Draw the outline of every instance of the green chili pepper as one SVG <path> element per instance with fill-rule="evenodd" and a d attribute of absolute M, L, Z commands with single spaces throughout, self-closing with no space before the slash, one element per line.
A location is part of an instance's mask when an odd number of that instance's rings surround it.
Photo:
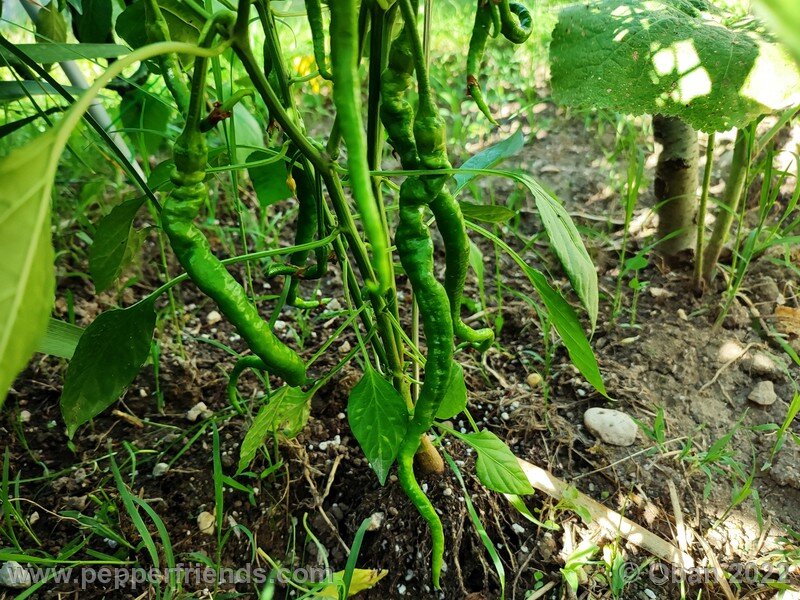
<path fill-rule="evenodd" d="M 502 27 L 502 23 L 499 6 L 495 0 L 483 0 L 488 5 L 490 10 L 492 23 L 491 38 L 497 38 L 501 33 Z"/>
<path fill-rule="evenodd" d="M 311 31 L 314 55 L 319 71 L 321 77 L 327 80 L 331 80 L 332 76 L 327 66 L 325 47 L 325 38 L 322 5 L 320 0 L 305 0 L 308 21 Z"/>
<path fill-rule="evenodd" d="M 390 143 L 397 154 L 404 169 L 416 169 L 418 162 L 417 150 L 413 132 L 414 112 L 406 97 L 411 86 L 414 69 L 414 62 L 408 34 L 408 25 L 405 24 L 398 37 L 392 42 L 386 67 L 381 77 L 381 98 L 380 115 Z"/>
<path fill-rule="evenodd" d="M 273 333 L 268 323 L 263 320 L 242 287 L 214 254 L 207 239 L 193 222 L 209 194 L 204 182 L 207 160 L 207 146 L 199 128 L 204 98 L 207 59 L 199 58 L 195 60 L 190 99 L 184 130 L 176 141 L 173 149 L 175 169 L 171 177 L 176 189 L 166 198 L 161 214 L 162 224 L 177 258 L 189 276 L 202 291 L 216 302 L 221 312 L 231 321 L 250 348 L 261 360 L 269 372 L 281 377 L 290 385 L 297 386 L 306 384 L 306 371 L 304 363 L 297 353 L 281 342 Z M 208 43 L 213 35 L 212 23 L 201 33 L 201 44 Z"/>
<path fill-rule="evenodd" d="M 467 62 L 467 90 L 480 110 L 493 125 L 498 125 L 485 101 L 478 77 L 480 67 L 489 35 L 492 21 L 492 8 L 482 0 L 478 0 L 474 24 L 470 41 Z"/>
<path fill-rule="evenodd" d="M 337 0 L 330 4 L 331 16 L 331 49 L 334 80 L 333 95 L 340 121 L 341 132 L 348 151 L 348 166 L 352 190 L 362 221 L 367 240 L 372 245 L 372 260 L 376 281 L 366 283 L 382 294 L 391 287 L 392 268 L 387 235 L 383 225 L 383 220 L 373 194 L 367 159 L 366 143 L 361 112 L 360 81 L 357 68 L 359 49 L 358 22 L 358 0 Z"/>
<path fill-rule="evenodd" d="M 501 31 L 505 38 L 513 43 L 520 44 L 528 40 L 532 32 L 532 18 L 528 9 L 522 4 L 508 0 L 500 0 L 499 5 L 501 24 Z"/>

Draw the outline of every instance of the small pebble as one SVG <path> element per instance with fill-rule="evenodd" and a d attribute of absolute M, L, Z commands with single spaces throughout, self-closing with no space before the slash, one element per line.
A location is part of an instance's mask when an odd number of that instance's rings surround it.
<path fill-rule="evenodd" d="M 539 386 L 542 382 L 542 376 L 535 372 L 528 375 L 526 379 L 526 383 L 533 389 Z"/>
<path fill-rule="evenodd" d="M 217 311 L 213 310 L 206 315 L 206 323 L 209 325 L 214 325 L 220 322 L 222 318 L 221 314 Z"/>
<path fill-rule="evenodd" d="M 159 477 L 165 474 L 169 469 L 169 464 L 162 462 L 158 462 L 154 467 L 152 473 L 154 477 Z"/>
<path fill-rule="evenodd" d="M 215 517 L 211 512 L 203 511 L 198 515 L 197 520 L 198 528 L 200 532 L 206 535 L 213 535 L 215 530 Z"/>
<path fill-rule="evenodd" d="M 369 519 L 369 523 L 367 527 L 367 531 L 376 531 L 380 529 L 383 524 L 385 520 L 385 513 L 380 511 L 379 511 L 372 514 Z"/>
<path fill-rule="evenodd" d="M 766 380 L 757 383 L 748 396 L 748 400 L 760 406 L 770 406 L 776 402 L 777 396 L 774 389 L 774 385 L 772 381 Z"/>
<path fill-rule="evenodd" d="M 625 447 L 635 444 L 638 427 L 631 417 L 620 411 L 601 408 L 589 408 L 584 415 L 584 424 L 593 435 L 608 444 Z"/>
<path fill-rule="evenodd" d="M 28 589 L 32 584 L 31 574 L 21 565 L 15 561 L 7 561 L 0 568 L 0 586 L 15 589 Z"/>
<path fill-rule="evenodd" d="M 27 410 L 22 410 L 19 414 L 19 419 L 21 423 L 26 423 L 30 422 L 31 418 L 31 413 Z"/>

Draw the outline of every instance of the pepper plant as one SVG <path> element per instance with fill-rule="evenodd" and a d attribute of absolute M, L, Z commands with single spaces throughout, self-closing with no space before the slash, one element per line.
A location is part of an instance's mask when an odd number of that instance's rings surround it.
<path fill-rule="evenodd" d="M 245 0 L 216 12 L 189 0 L 135 0 L 116 19 L 116 33 L 133 49 L 111 44 L 0 44 L 25 74 L 58 86 L 41 64 L 71 53 L 93 58 L 116 57 L 105 72 L 46 133 L 0 160 L 0 241 L 8 259 L 0 279 L 0 400 L 35 350 L 71 357 L 60 402 L 69 437 L 119 398 L 150 355 L 158 299 L 183 282 L 192 281 L 236 329 L 248 350 L 231 370 L 228 393 L 235 408 L 244 414 L 235 386 L 243 369 L 255 369 L 283 382 L 260 409 L 242 443 L 239 468 L 247 468 L 268 436 L 294 437 L 309 418 L 310 399 L 343 365 L 322 373 L 308 366 L 307 356 L 274 333 L 274 320 L 265 320 L 245 287 L 227 269 L 233 263 L 262 264 L 265 278 L 283 278 L 283 292 L 273 312 L 319 310 L 326 300 L 304 300 L 298 282 L 340 271 L 343 297 L 360 342 L 345 360 L 359 356 L 363 375 L 347 402 L 349 425 L 382 484 L 396 461 L 402 489 L 430 527 L 432 538 L 431 571 L 438 588 L 446 544 L 440 518 L 416 477 L 443 472 L 444 463 L 428 434 L 455 435 L 477 451 L 477 475 L 489 489 L 513 495 L 533 491 L 510 450 L 487 429 L 459 434 L 440 422 L 467 410 L 467 393 L 457 352 L 484 352 L 495 342 L 491 328 L 473 329 L 462 320 L 462 302 L 469 261 L 468 228 L 492 238 L 478 223 L 466 221 L 455 195 L 475 176 L 508 177 L 530 190 L 549 239 L 594 327 L 598 300 L 596 272 L 570 217 L 557 200 L 528 175 L 495 168 L 510 148 L 518 148 L 520 133 L 453 169 L 448 155 L 446 125 L 429 80 L 427 54 L 420 31 L 430 16 L 413 1 L 336 0 L 323 7 L 318 0 L 305 2 L 319 77 L 332 80 L 335 117 L 327 140 L 309 136 L 297 100 L 297 89 L 309 80 L 289 76 L 272 0 Z M 156 191 L 114 150 L 142 195 L 119 205 L 99 224 L 94 241 L 92 273 L 98 288 L 110 286 L 119 275 L 134 220 L 145 203 L 183 271 L 131 306 L 104 312 L 84 331 L 64 333 L 64 325 L 50 319 L 55 286 L 50 221 L 51 192 L 59 160 L 74 130 L 100 90 L 136 65 L 162 80 L 180 116 L 181 132 L 174 141 L 167 175 Z M 220 260 L 197 220 L 209 207 L 209 153 L 233 175 L 244 168 L 297 196 L 299 209 L 292 247 L 274 247 Z M 495 237 L 530 279 L 577 368 L 605 395 L 598 367 L 575 311 L 545 277 Z M 467 68 L 468 89 L 481 109 L 494 122 L 477 85 L 477 69 L 489 35 L 502 35 L 513 43 L 523 43 L 530 33 L 530 15 L 522 4 L 477 0 L 475 26 Z M 221 124 L 255 99 L 269 114 L 260 131 L 269 133 L 270 147 L 240 163 L 236 153 L 214 144 Z M 425 343 L 417 345 L 404 333 L 408 307 L 398 301 L 398 287 L 410 283 Z M 241 65 L 248 77 L 231 90 L 207 82 L 212 63 Z M 428 211 L 444 239 L 444 280 L 439 282 Z M 390 148 L 400 160 L 402 171 L 384 170 Z M 363 104 L 362 66 L 369 79 L 367 102 Z M 86 120 L 103 140 L 105 132 L 90 117 Z M 257 58 L 251 41 L 264 39 Z"/>
<path fill-rule="evenodd" d="M 752 150 L 762 149 L 781 127 L 773 128 L 754 145 L 746 130 L 766 114 L 785 111 L 784 124 L 800 103 L 800 75 L 788 52 L 752 20 L 738 21 L 704 0 L 602 0 L 570 6 L 561 11 L 551 40 L 550 55 L 554 100 L 566 106 L 604 108 L 631 115 L 653 114 L 654 137 L 662 146 L 656 170 L 654 190 L 659 218 L 658 249 L 668 260 L 691 246 L 697 250 L 695 286 L 700 290 L 710 283 L 742 197 Z M 738 129 L 733 158 L 714 231 L 704 246 L 704 204 L 698 218 L 698 130 L 710 133 Z"/>

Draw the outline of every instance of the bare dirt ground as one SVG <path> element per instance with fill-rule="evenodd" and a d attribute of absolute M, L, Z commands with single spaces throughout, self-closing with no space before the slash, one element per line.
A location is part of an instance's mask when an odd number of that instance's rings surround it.
<path fill-rule="evenodd" d="M 779 562 L 786 527 L 800 529 L 800 447 L 789 439 L 773 457 L 776 432 L 760 426 L 784 422 L 800 371 L 762 328 L 776 324 L 775 307 L 798 308 L 796 274 L 763 256 L 753 265 L 740 297 L 718 326 L 719 292 L 713 289 L 700 299 L 689 293 L 690 268 L 667 270 L 653 260 L 638 276 L 650 285 L 639 294 L 634 327 L 628 313 L 612 323 L 609 304 L 616 288 L 622 207 L 606 176 L 613 168 L 602 151 L 604 141 L 587 134 L 583 123 L 565 118 L 547 103 L 539 111 L 549 128 L 533 132 L 523 153 L 514 161 L 554 189 L 584 231 L 601 276 L 601 317 L 592 341 L 612 402 L 597 394 L 577 373 L 562 348 L 556 349 L 545 369 L 541 360 L 550 346 L 534 309 L 510 291 L 505 293 L 499 346 L 482 356 L 472 350 L 461 352 L 474 419 L 506 440 L 517 455 L 539 465 L 669 541 L 679 543 L 669 481 L 676 486 L 690 553 L 709 574 L 716 559 L 732 575 L 757 562 L 762 576 L 773 574 L 767 556 Z M 216 561 L 218 538 L 198 531 L 197 516 L 215 506 L 210 421 L 188 422 L 185 412 L 203 400 L 219 426 L 223 472 L 233 475 L 248 420 L 231 411 L 224 389 L 231 359 L 201 338 L 206 337 L 242 349 L 225 322 L 209 325 L 205 318 L 214 307 L 190 285 L 177 292 L 192 309 L 184 324 L 184 360 L 168 323 L 160 333 L 162 348 L 158 372 L 148 365 L 117 406 L 83 429 L 69 447 L 57 406 L 65 362 L 38 356 L 16 384 L 0 420 L 0 436 L 7 451 L 12 496 L 38 541 L 22 532 L 18 543 L 32 553 L 57 555 L 78 538 L 87 542 L 74 558 L 91 559 L 90 550 L 150 561 L 120 501 L 109 470 L 109 453 L 113 453 L 134 493 L 147 500 L 165 523 L 174 552 L 189 561 L 203 553 Z M 259 549 L 290 566 L 342 568 L 357 528 L 365 518 L 373 517 L 378 525 L 364 537 L 357 566 L 389 570 L 379 585 L 359 596 L 367 599 L 432 598 L 488 600 L 500 597 L 500 579 L 471 522 L 462 486 L 453 474 L 427 481 L 427 492 L 443 518 L 448 544 L 442 593 L 429 588 L 429 539 L 423 523 L 393 480 L 381 488 L 348 429 L 344 416 L 347 394 L 359 375 L 353 367 L 329 383 L 314 399 L 309 425 L 295 441 L 270 446 L 273 468 L 261 457 L 253 470 L 271 469 L 270 476 L 250 482 L 258 496 L 224 487 L 224 524 L 246 526 Z M 525 519 L 504 497 L 481 488 L 474 475 L 474 456 L 459 442 L 446 439 L 443 446 L 462 472 L 469 496 L 505 568 L 506 597 L 520 599 L 533 589 L 546 589 L 533 598 L 574 598 L 560 572 L 566 558 L 584 539 L 611 548 L 617 542 L 538 492 L 524 501 L 538 518 L 555 520 L 560 529 L 550 532 Z M 589 407 L 618 408 L 651 428 L 661 407 L 666 421 L 662 448 L 640 430 L 636 444 L 625 449 L 598 442 L 582 423 Z M 648 554 L 619 539 L 624 560 L 645 570 L 619 597 L 627 599 L 681 598 L 679 586 L 648 576 Z M 147 598 L 147 589 L 109 591 L 64 585 L 36 591 L 35 598 Z M 483 244 L 487 274 L 500 270 L 505 287 L 534 295 L 529 283 L 508 259 Z M 221 564 L 238 569 L 252 560 L 251 538 L 237 529 L 221 548 Z M 610 598 L 608 572 L 599 564 L 586 564 L 577 598 Z M 121 549 L 92 530 L 83 516 L 101 518 L 112 504 L 110 518 L 135 548 Z M 307 339 L 306 354 L 310 356 L 342 321 L 318 310 L 310 316 L 318 332 Z M 750 496 L 729 511 L 736 488 L 735 464 L 742 464 L 760 498 L 760 516 Z M 79 324 L 86 325 L 111 299 L 90 300 L 91 290 L 73 289 Z M 524 257 L 554 273 L 565 293 L 569 286 L 541 242 L 530 245 Z M 689 584 L 685 597 L 726 598 L 723 589 L 711 578 Z M 730 583 L 739 597 L 772 598 L 777 593 L 764 582 Z M 778 399 L 769 406 L 754 405 L 747 396 L 762 381 L 771 381 Z M 529 203 L 520 211 L 519 232 L 532 238 L 541 228 Z M 245 398 L 255 397 L 263 386 L 248 374 L 240 387 Z M 343 348 L 335 346 L 316 368 L 334 365 Z M 716 441 L 733 432 L 720 457 L 709 453 Z M 509 185 L 491 181 L 500 200 L 515 192 Z M 171 463 L 166 474 L 155 476 L 152 467 L 161 462 Z M 636 250 L 649 225 L 641 218 L 641 234 L 631 241 Z M 639 217 L 652 200 L 643 189 Z M 624 305 L 629 307 L 634 293 L 623 285 Z M 252 588 L 238 586 L 241 597 L 255 598 Z M 164 412 L 156 410 L 155 396 L 163 394 Z M 297 326 L 289 315 L 284 336 Z M 496 284 L 489 276 L 486 291 L 493 294 Z M 545 379 L 531 387 L 534 371 Z M 15 596 L 0 587 L 0 599 Z M 455 418 L 454 427 L 469 427 Z"/>

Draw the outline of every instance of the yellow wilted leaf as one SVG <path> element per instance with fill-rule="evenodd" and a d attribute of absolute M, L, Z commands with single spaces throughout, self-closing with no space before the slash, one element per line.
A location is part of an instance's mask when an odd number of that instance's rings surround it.
<path fill-rule="evenodd" d="M 348 597 L 352 597 L 361 592 L 369 589 L 373 587 L 384 577 L 388 574 L 388 570 L 359 569 L 355 569 L 353 573 L 349 590 Z M 316 597 L 320 599 L 329 599 L 338 600 L 340 585 L 344 579 L 344 570 L 334 573 L 333 578 L 334 582 L 318 592 Z"/>

